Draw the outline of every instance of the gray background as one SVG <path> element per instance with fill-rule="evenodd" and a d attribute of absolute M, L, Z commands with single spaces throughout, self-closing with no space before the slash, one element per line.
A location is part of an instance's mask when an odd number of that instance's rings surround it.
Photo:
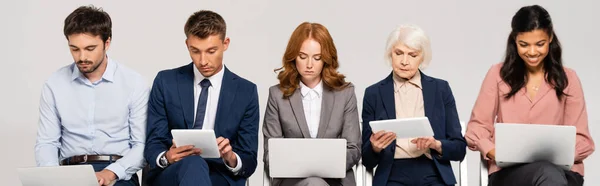
<path fill-rule="evenodd" d="M 41 87 L 46 79 L 56 70 L 72 61 L 67 44 L 62 32 L 64 18 L 78 6 L 92 4 L 101 7 L 111 15 L 113 22 L 113 38 L 109 56 L 138 71 L 151 82 L 158 71 L 187 64 L 191 61 L 184 43 L 183 26 L 189 15 L 200 9 L 209 9 L 220 13 L 227 22 L 231 44 L 223 62 L 234 72 L 258 84 L 261 113 L 261 125 L 269 87 L 278 83 L 273 69 L 281 66 L 281 59 L 291 32 L 303 21 L 319 22 L 325 25 L 333 36 L 340 58 L 340 70 L 356 87 L 360 111 L 365 88 L 388 75 L 391 67 L 383 61 L 383 52 L 387 35 L 399 24 L 413 23 L 421 26 L 432 39 L 433 60 L 426 74 L 449 81 L 453 90 L 461 120 L 468 121 L 483 78 L 490 66 L 501 61 L 510 27 L 510 19 L 521 6 L 539 3 L 549 11 L 553 19 L 557 34 L 563 44 L 565 65 L 576 70 L 583 84 L 589 116 L 589 126 L 594 139 L 600 139 L 600 103 L 598 83 L 600 66 L 593 52 L 600 52 L 600 40 L 596 33 L 600 27 L 597 20 L 600 16 L 596 8 L 600 5 L 599 1 L 521 1 L 513 0 L 489 2 L 471 0 L 463 1 L 401 1 L 393 0 L 364 3 L 345 1 L 276 1 L 258 0 L 248 1 L 236 0 L 214 1 L 176 1 L 172 3 L 140 1 L 54 1 L 30 0 L 26 1 L 0 1 L 1 44 L 0 93 L 0 145 L 2 149 L 0 175 L 1 185 L 20 185 L 15 168 L 35 166 L 34 147 L 39 113 L 38 108 Z M 586 159 L 586 185 L 600 185 L 600 155 L 596 153 Z M 478 156 L 472 156 L 467 159 L 469 163 L 469 183 L 474 186 L 478 180 Z M 259 155 L 259 167 L 251 179 L 251 185 L 262 184 L 262 149 Z"/>

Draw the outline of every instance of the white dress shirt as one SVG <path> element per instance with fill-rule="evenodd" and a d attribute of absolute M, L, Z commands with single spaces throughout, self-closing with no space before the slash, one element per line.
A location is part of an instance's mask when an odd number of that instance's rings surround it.
<path fill-rule="evenodd" d="M 214 130 L 216 115 L 218 106 L 218 102 L 220 94 L 224 72 L 225 67 L 223 65 L 221 70 L 212 76 L 210 77 L 204 77 L 194 65 L 194 115 L 194 121 L 195 121 L 199 98 L 202 90 L 200 83 L 202 80 L 207 79 L 210 81 L 211 85 L 208 89 L 208 95 L 206 107 L 205 115 L 202 128 L 204 130 Z M 236 173 L 240 170 L 242 165 L 241 158 L 234 152 L 237 158 L 237 166 L 234 168 L 230 167 L 225 163 L 228 169 L 234 173 Z M 162 156 L 164 152 L 158 156 L 157 161 L 157 166 L 164 168 L 160 165 L 159 160 Z"/>
<path fill-rule="evenodd" d="M 302 98 L 303 106 L 305 117 L 309 130 L 311 138 L 316 138 L 317 136 L 320 120 L 322 97 L 323 90 L 322 81 L 320 81 L 314 88 L 310 88 L 304 84 L 305 83 L 300 82 L 300 87 Z"/>
<path fill-rule="evenodd" d="M 218 101 L 220 96 L 220 92 L 224 73 L 224 66 L 218 73 L 217 73 L 210 77 L 205 77 L 199 72 L 197 68 L 194 68 L 194 120 L 195 122 L 199 98 L 202 91 L 202 86 L 201 88 L 200 82 L 205 79 L 209 80 L 211 84 L 208 89 L 208 95 L 204 120 L 202 129 L 209 130 L 213 130 L 214 128 L 217 109 Z"/>

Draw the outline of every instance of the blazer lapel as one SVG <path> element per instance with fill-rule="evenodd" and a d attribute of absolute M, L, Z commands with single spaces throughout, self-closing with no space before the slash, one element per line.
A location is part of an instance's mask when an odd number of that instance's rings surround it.
<path fill-rule="evenodd" d="M 192 62 L 190 64 L 180 69 L 179 73 L 177 77 L 178 81 L 177 88 L 178 86 L 179 97 L 181 102 L 186 128 L 192 128 L 194 116 L 194 87 L 193 83 L 194 75 L 193 70 L 194 66 Z"/>
<path fill-rule="evenodd" d="M 380 85 L 379 87 L 380 91 L 379 90 L 381 98 L 382 96 L 383 105 L 387 114 L 389 120 L 390 119 L 394 119 L 396 118 L 395 109 L 394 86 L 393 79 L 393 73 L 391 73 Z"/>
<path fill-rule="evenodd" d="M 435 95 L 437 91 L 437 87 L 435 83 L 431 77 L 427 76 L 426 75 L 419 71 L 419 73 L 421 73 L 421 78 L 423 98 L 424 104 L 425 114 L 431 122 L 434 116 L 433 109 L 434 111 L 435 101 Z"/>
<path fill-rule="evenodd" d="M 221 130 L 227 122 L 226 123 L 227 114 L 231 107 L 233 103 L 237 91 L 238 85 L 237 77 L 224 66 L 224 73 L 218 102 L 217 109 L 217 114 L 215 119 L 215 123 L 214 130 L 216 136 L 221 136 Z"/>
<path fill-rule="evenodd" d="M 320 120 L 317 134 L 317 138 L 323 138 L 326 133 L 326 130 L 328 126 L 335 101 L 335 96 L 334 92 L 333 92 L 324 86 L 323 91 L 321 107 Z"/>
<path fill-rule="evenodd" d="M 288 99 L 290 103 L 293 113 L 300 128 L 304 138 L 311 138 L 306 119 L 304 112 L 301 95 L 299 87 Z"/>

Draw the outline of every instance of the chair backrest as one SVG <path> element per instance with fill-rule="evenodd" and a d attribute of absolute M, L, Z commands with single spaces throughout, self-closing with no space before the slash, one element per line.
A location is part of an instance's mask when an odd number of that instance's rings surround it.
<path fill-rule="evenodd" d="M 468 164 L 468 159 L 466 155 L 460 163 L 459 168 L 459 178 L 457 179 L 460 186 L 467 186 L 468 184 L 468 168 L 467 170 Z M 460 122 L 461 126 L 461 132 L 463 136 L 464 136 L 466 132 L 466 128 L 464 120 Z"/>
<path fill-rule="evenodd" d="M 363 185 L 363 176 L 362 163 L 360 159 L 356 166 L 353 167 L 355 179 L 357 185 Z"/>
<path fill-rule="evenodd" d="M 488 168 L 487 161 L 482 157 L 479 159 L 481 160 L 480 167 L 480 185 L 483 186 L 487 186 L 488 184 Z"/>
<path fill-rule="evenodd" d="M 363 183 L 364 186 L 372 186 L 373 180 L 373 174 L 376 170 L 377 167 L 375 167 L 372 171 L 372 172 L 366 170 L 366 167 L 365 167 L 361 165 L 363 170 L 364 170 Z"/>
<path fill-rule="evenodd" d="M 271 184 L 271 179 L 268 174 L 267 172 L 267 168 L 265 167 L 264 166 L 263 177 L 263 186 L 270 186 Z"/>

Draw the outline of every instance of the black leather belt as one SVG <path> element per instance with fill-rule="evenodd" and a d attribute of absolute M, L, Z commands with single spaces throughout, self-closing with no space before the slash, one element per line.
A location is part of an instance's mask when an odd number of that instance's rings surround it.
<path fill-rule="evenodd" d="M 89 163 L 96 162 L 109 162 L 111 163 L 117 160 L 122 158 L 122 156 L 112 155 L 82 155 L 78 156 L 73 156 L 65 159 L 61 161 L 61 165 L 73 165 Z"/>

